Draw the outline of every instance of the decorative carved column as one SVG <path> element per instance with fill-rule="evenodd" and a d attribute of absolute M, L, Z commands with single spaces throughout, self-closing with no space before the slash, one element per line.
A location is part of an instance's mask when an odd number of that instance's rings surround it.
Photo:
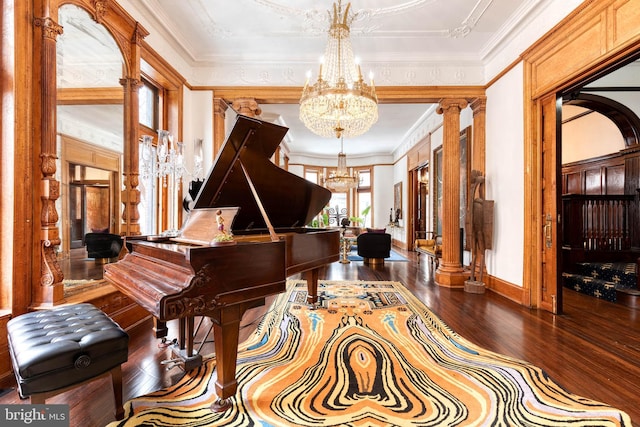
<path fill-rule="evenodd" d="M 56 257 L 56 249 L 61 243 L 57 222 L 59 218 L 55 203 L 60 195 L 60 183 L 55 179 L 57 155 L 56 144 L 56 123 L 57 99 L 56 76 L 56 38 L 63 32 L 62 27 L 49 16 L 34 19 L 34 26 L 42 29 L 41 61 L 40 65 L 41 113 L 39 125 L 40 147 L 40 169 L 42 176 L 40 182 L 41 211 L 40 220 L 40 249 L 41 253 L 40 264 L 40 284 L 34 284 L 32 301 L 34 305 L 52 305 L 63 298 L 63 274 Z"/>
<path fill-rule="evenodd" d="M 220 98 L 213 98 L 213 112 L 214 116 L 213 121 L 213 135 L 214 145 L 212 155 L 214 160 L 225 141 L 225 124 L 226 112 L 228 105 Z"/>
<path fill-rule="evenodd" d="M 124 58 L 126 66 L 124 76 L 119 82 L 123 87 L 123 135 L 124 139 L 123 156 L 124 160 L 123 171 L 123 184 L 124 188 L 121 193 L 121 201 L 123 205 L 122 221 L 120 235 L 140 235 L 139 213 L 138 206 L 140 202 L 139 177 L 139 138 L 138 134 L 139 118 L 139 89 L 143 84 L 140 77 L 140 64 L 141 46 L 144 39 L 149 33 L 139 23 L 135 22 L 132 35 Z M 96 3 L 96 16 L 103 14 L 105 9 Z"/>
<path fill-rule="evenodd" d="M 471 170 L 478 170 L 484 177 L 485 173 L 486 141 L 486 97 L 475 98 L 470 104 L 473 113 L 473 133 L 472 137 L 473 141 L 471 151 L 472 155 L 471 160 Z M 479 192 L 478 197 L 483 198 L 485 197 L 485 186 L 483 185 L 479 187 Z"/>
<path fill-rule="evenodd" d="M 435 279 L 438 284 L 449 287 L 463 287 L 468 275 L 464 273 L 460 252 L 460 163 L 461 159 L 460 142 L 460 113 L 467 105 L 467 101 L 463 99 L 442 99 L 436 112 L 443 115 L 443 166 L 442 237 L 443 247 L 442 260 L 435 274 Z"/>
<path fill-rule="evenodd" d="M 122 78 L 119 83 L 123 86 L 124 94 L 124 155 L 123 182 L 124 188 L 121 194 L 123 206 L 121 234 L 130 236 L 141 234 L 139 220 L 139 216 L 138 206 L 140 202 L 139 177 L 139 154 L 138 131 L 137 127 L 138 119 L 138 91 L 142 84 L 141 80 L 134 78 Z"/>

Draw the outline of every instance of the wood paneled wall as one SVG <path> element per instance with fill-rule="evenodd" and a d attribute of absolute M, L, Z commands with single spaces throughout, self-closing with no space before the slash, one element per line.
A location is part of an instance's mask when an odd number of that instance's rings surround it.
<path fill-rule="evenodd" d="M 614 155 L 569 164 L 562 166 L 562 194 L 616 195 L 621 194 L 625 194 L 625 158 L 623 154 L 616 154 Z"/>

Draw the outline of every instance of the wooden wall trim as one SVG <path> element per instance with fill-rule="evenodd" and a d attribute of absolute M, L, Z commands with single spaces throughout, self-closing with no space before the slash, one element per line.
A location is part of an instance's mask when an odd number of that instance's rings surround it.
<path fill-rule="evenodd" d="M 71 105 L 102 104 L 122 105 L 124 101 L 124 95 L 122 86 L 110 88 L 57 88 L 57 105 Z"/>
<path fill-rule="evenodd" d="M 599 69 L 604 69 L 619 61 L 637 48 L 640 41 L 640 0 L 588 0 L 582 4 L 549 32 L 523 53 L 522 58 L 532 65 L 532 96 L 538 98 L 553 91 L 557 91 L 571 86 L 591 75 Z"/>
<path fill-rule="evenodd" d="M 524 288 L 490 275 L 485 274 L 485 283 L 487 289 L 521 305 L 530 306 Z"/>
<path fill-rule="evenodd" d="M 147 42 L 143 41 L 141 44 L 141 72 L 143 73 L 155 82 L 166 88 L 176 89 L 186 84 L 186 79 L 161 56 L 149 46 Z"/>
<path fill-rule="evenodd" d="M 442 99 L 459 98 L 470 100 L 485 96 L 485 88 L 481 86 L 376 86 L 376 92 L 380 103 L 439 103 Z M 232 100 L 238 98 L 253 98 L 260 104 L 295 104 L 299 102 L 303 87 L 272 86 L 268 87 L 245 86 L 193 86 L 193 90 L 200 90 L 213 91 L 215 98 L 221 98 L 227 100 Z"/>

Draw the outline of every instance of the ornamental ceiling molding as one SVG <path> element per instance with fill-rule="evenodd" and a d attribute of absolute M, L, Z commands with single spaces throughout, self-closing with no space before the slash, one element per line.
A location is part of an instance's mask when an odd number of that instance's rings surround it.
<path fill-rule="evenodd" d="M 446 64 L 433 62 L 427 63 L 414 62 L 408 63 L 388 63 L 382 64 L 368 63 L 369 69 L 375 73 L 377 86 L 420 86 L 481 85 L 485 84 L 485 78 L 484 67 L 476 62 L 470 61 L 466 63 L 457 60 L 458 63 Z M 195 67 L 189 78 L 190 83 L 194 86 L 299 86 L 305 79 L 308 68 L 308 64 L 285 64 L 279 63 L 257 64 L 225 63 L 216 65 Z"/>
<path fill-rule="evenodd" d="M 352 13 L 349 24 L 352 34 L 367 34 L 380 31 L 380 25 L 373 22 L 376 18 L 413 12 L 413 11 L 435 2 L 437 0 L 412 0 L 396 6 L 374 9 L 351 9 Z M 284 16 L 295 17 L 303 17 L 303 26 L 305 33 L 315 36 L 326 36 L 326 29 L 331 20 L 331 11 L 327 9 L 300 9 L 283 5 L 271 0 L 253 0 L 256 4 L 267 7 Z M 459 26 L 451 29 L 431 30 L 420 31 L 419 34 L 425 36 L 449 38 L 464 38 L 470 34 L 494 0 L 478 0 L 472 8 L 470 12 Z"/>

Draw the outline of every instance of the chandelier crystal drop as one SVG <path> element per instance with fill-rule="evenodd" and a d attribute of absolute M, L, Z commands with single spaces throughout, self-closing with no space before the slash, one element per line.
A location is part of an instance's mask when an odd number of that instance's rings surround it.
<path fill-rule="evenodd" d="M 337 171 L 324 180 L 324 186 L 334 192 L 346 192 L 350 189 L 357 187 L 359 180 L 357 176 L 351 176 L 348 171 L 346 163 L 346 156 L 343 151 L 343 142 L 341 137 L 341 150 L 338 156 L 338 160 Z"/>
<path fill-rule="evenodd" d="M 323 62 L 321 62 L 317 81 L 310 85 L 308 77 L 300 101 L 300 119 L 310 131 L 322 137 L 355 137 L 367 132 L 378 119 L 377 98 L 373 78 L 368 85 L 364 82 L 360 67 L 355 62 L 350 37 L 350 22 L 354 19 L 349 17 L 350 2 L 343 12 L 340 0 L 337 5 L 333 4 L 333 16 Z"/>

